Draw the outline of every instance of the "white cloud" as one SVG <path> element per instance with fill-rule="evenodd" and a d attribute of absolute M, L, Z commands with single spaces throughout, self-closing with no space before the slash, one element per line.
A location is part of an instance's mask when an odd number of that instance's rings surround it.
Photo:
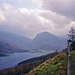
<path fill-rule="evenodd" d="M 13 8 L 12 5 L 11 5 L 7 3 L 3 2 L 2 5 L 3 9 L 5 10 L 9 10 Z"/>
<path fill-rule="evenodd" d="M 2 22 L 6 21 L 5 17 L 0 8 L 0 23 L 4 23 Z"/>
<path fill-rule="evenodd" d="M 10 4 L 2 2 L 4 3 L 1 5 L 0 12 L 0 23 L 2 23 L 6 21 L 6 19 L 5 15 L 6 11 L 7 11 L 11 10 L 12 6 Z"/>
<path fill-rule="evenodd" d="M 46 9 L 46 11 L 40 14 L 40 16 L 41 16 L 48 21 L 51 27 L 52 27 L 50 31 L 49 29 L 48 31 L 53 33 L 56 34 L 66 34 L 68 29 L 70 29 L 68 28 L 72 26 L 70 25 L 72 20 L 64 16 L 51 11 L 47 11 Z"/>
<path fill-rule="evenodd" d="M 41 19 L 43 18 L 40 18 L 39 14 L 41 11 L 42 10 L 34 9 L 29 9 L 31 10 L 24 8 L 18 8 L 17 10 L 13 8 L 14 7 L 9 4 L 5 3 L 3 3 L 3 6 L 2 6 L 0 11 L 2 12 L 4 17 L 6 18 L 5 23 L 4 21 L 1 25 L 0 23 L 0 30 L 2 30 L 6 31 L 20 34 L 24 35 L 24 33 L 28 36 L 33 36 L 37 33 L 44 30 L 45 26 L 46 23 L 47 25 L 47 23 L 42 21 L 45 21 Z M 1 15 L 1 20 L 3 20 L 3 18 Z M 12 10 L 11 8 L 12 6 Z"/>

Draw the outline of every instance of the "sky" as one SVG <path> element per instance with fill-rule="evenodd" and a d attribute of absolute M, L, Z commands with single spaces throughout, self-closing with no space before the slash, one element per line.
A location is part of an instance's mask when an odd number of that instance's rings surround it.
<path fill-rule="evenodd" d="M 46 31 L 51 33 L 55 35 L 66 35 L 70 29 L 71 27 L 75 27 L 75 0 L 0 0 L 0 31 L 4 31 L 17 34 L 24 36 L 26 36 L 30 38 L 34 38 L 38 33 L 44 32 Z"/>

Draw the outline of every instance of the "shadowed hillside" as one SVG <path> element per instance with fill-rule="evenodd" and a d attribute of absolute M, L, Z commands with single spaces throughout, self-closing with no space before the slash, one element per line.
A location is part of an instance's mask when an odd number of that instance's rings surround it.
<path fill-rule="evenodd" d="M 29 52 L 26 50 L 20 49 L 19 47 L 15 45 L 15 44 L 3 39 L 0 39 L 0 56 L 7 56 L 4 54 L 8 53 L 19 52 Z"/>
<path fill-rule="evenodd" d="M 24 47 L 30 43 L 31 39 L 30 39 L 26 37 L 15 34 L 6 32 L 0 31 L 0 38 L 4 39 L 16 44 L 17 45 Z"/>

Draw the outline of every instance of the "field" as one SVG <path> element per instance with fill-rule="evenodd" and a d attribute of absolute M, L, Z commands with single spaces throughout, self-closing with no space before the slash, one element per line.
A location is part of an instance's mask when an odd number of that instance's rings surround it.
<path fill-rule="evenodd" d="M 27 51 L 30 51 L 28 52 L 35 53 L 53 53 L 54 51 L 53 50 L 49 50 L 39 49 L 32 49 Z"/>

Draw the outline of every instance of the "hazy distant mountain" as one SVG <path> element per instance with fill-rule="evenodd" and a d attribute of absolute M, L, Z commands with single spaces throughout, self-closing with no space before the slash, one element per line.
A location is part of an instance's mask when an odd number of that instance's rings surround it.
<path fill-rule="evenodd" d="M 32 49 L 36 49 L 34 50 L 38 49 L 51 50 L 61 50 L 65 48 L 66 46 L 66 40 L 63 38 L 61 38 L 52 34 L 48 32 L 43 32 L 38 34 L 33 40 L 26 37 L 25 37 L 18 35 L 10 33 L 4 32 L 0 32 L 0 38 L 10 41 L 10 42 L 23 47 L 30 50 Z M 2 42 L 2 44 L 3 44 L 3 43 Z M 12 47 L 12 49 L 13 49 L 13 48 Z"/>
<path fill-rule="evenodd" d="M 31 41 L 32 40 L 26 37 L 21 36 L 19 35 L 6 32 L 0 31 L 0 38 L 4 39 L 16 44 L 17 45 L 24 47 L 30 43 Z"/>
<path fill-rule="evenodd" d="M 39 34 L 34 38 L 29 46 L 32 48 L 44 49 L 49 50 L 61 50 L 65 48 L 66 46 L 66 40 L 57 36 L 54 35 L 48 32 L 43 32 Z"/>
<path fill-rule="evenodd" d="M 15 44 L 3 39 L 0 39 L 0 53 L 7 53 L 20 52 L 29 52 L 26 50 L 24 50 L 20 48 L 16 45 Z"/>
<path fill-rule="evenodd" d="M 62 38 L 63 38 L 67 39 L 68 37 L 68 35 L 58 35 Z"/>
<path fill-rule="evenodd" d="M 0 52 L 2 52 L 6 53 L 4 52 L 9 53 L 16 51 L 17 51 L 18 48 L 14 45 L 13 45 L 7 41 L 2 39 L 0 39 Z"/>

